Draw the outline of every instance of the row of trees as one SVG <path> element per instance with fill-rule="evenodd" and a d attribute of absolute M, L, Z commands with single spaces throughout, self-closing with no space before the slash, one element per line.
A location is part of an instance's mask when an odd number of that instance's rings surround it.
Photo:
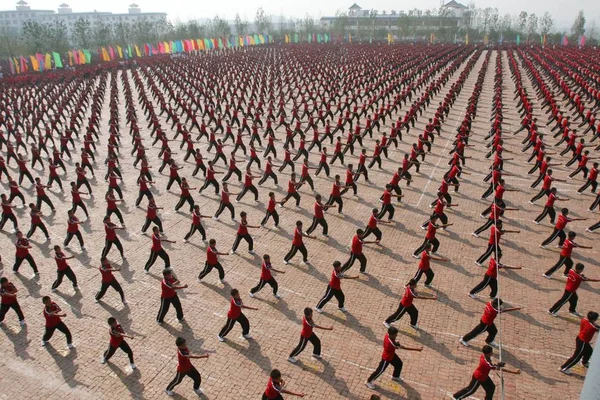
<path fill-rule="evenodd" d="M 539 42 L 544 35 L 551 42 L 558 42 L 562 36 L 569 32 L 556 30 L 552 16 L 547 12 L 539 17 L 534 13 L 521 12 L 517 15 L 506 14 L 501 16 L 496 8 L 478 8 L 471 4 L 465 12 L 458 26 L 453 12 L 445 8 L 421 10 L 416 8 L 400 14 L 371 10 L 367 16 L 351 20 L 345 12 L 338 12 L 332 24 L 326 30 L 308 13 L 302 18 L 287 18 L 280 16 L 275 28 L 271 19 L 262 8 L 258 9 L 252 22 L 242 19 L 237 13 L 232 24 L 217 15 L 212 19 L 203 21 L 193 20 L 182 22 L 140 20 L 134 23 L 93 23 L 83 18 L 77 19 L 70 30 L 62 21 L 43 24 L 32 20 L 25 23 L 20 33 L 0 27 L 0 56 L 50 52 L 51 51 L 65 52 L 70 48 L 89 48 L 136 43 L 176 40 L 186 38 L 218 37 L 232 34 L 241 35 L 257 33 L 268 33 L 281 40 L 284 34 L 295 32 L 304 35 L 318 31 L 344 36 L 351 32 L 357 40 L 384 40 L 390 32 L 402 38 L 427 37 L 433 32 L 432 25 L 436 25 L 435 33 L 438 40 L 450 41 L 468 34 L 471 41 L 481 40 L 486 35 L 492 43 L 503 37 L 505 41 L 515 41 L 518 34 L 522 42 Z M 598 33 L 593 22 L 586 27 L 584 12 L 580 11 L 570 31 L 572 41 L 584 33 L 594 42 Z M 381 19 L 382 15 L 390 17 Z"/>

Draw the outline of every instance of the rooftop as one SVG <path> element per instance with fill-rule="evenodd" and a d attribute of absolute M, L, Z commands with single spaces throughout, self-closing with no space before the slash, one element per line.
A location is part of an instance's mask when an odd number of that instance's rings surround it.
<path fill-rule="evenodd" d="M 456 8 L 463 9 L 467 9 L 467 7 L 460 3 L 454 0 L 449 1 L 451 2 L 446 3 L 443 7 L 450 8 Z"/>

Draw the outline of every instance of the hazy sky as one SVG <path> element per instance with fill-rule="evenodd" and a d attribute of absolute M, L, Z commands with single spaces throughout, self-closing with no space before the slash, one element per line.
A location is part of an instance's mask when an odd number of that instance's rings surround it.
<path fill-rule="evenodd" d="M 316 18 L 335 15 L 337 10 L 346 10 L 353 1 L 340 0 L 314 1 L 316 0 L 290 1 L 264 0 L 249 1 L 233 0 L 208 1 L 172 0 L 168 1 L 150 0 L 104 0 L 99 3 L 81 0 L 28 0 L 33 9 L 55 9 L 64 1 L 72 7 L 74 11 L 94 11 L 127 12 L 128 1 L 135 2 L 145 11 L 167 12 L 171 20 L 187 20 L 191 18 L 210 18 L 216 14 L 227 19 L 233 19 L 237 11 L 244 19 L 253 20 L 257 7 L 262 7 L 268 15 L 283 16 L 301 17 L 308 13 Z M 595 20 L 600 24 L 600 1 L 596 0 L 475 0 L 476 7 L 497 7 L 502 16 L 506 13 L 517 14 L 522 10 L 540 15 L 545 11 L 551 12 L 557 27 L 570 27 L 579 9 L 585 10 L 588 21 Z M 421 9 L 440 7 L 440 1 L 432 0 L 410 1 L 373 0 L 367 1 L 357 1 L 358 6 L 368 9 L 387 10 L 408 10 L 417 7 Z M 0 0 L 0 10 L 14 9 L 17 0 Z M 461 1 L 466 5 L 472 1 Z"/>

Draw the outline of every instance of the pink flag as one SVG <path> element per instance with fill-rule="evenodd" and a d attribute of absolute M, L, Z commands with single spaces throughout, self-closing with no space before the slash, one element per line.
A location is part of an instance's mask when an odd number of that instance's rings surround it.
<path fill-rule="evenodd" d="M 113 46 L 109 47 L 109 52 L 111 60 L 115 59 L 115 53 L 113 47 L 111 47 Z"/>

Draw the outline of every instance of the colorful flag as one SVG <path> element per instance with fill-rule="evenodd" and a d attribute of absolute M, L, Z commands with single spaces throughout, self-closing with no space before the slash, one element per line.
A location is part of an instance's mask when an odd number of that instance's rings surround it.
<path fill-rule="evenodd" d="M 89 64 L 91 61 L 91 55 L 90 51 L 86 49 L 86 50 L 80 51 L 80 52 L 82 55 L 85 63 Z"/>
<path fill-rule="evenodd" d="M 39 67 L 37 59 L 32 55 L 31 54 L 30 58 L 32 69 L 35 71 L 39 71 Z"/>
<path fill-rule="evenodd" d="M 520 43 L 520 35 L 518 34 L 516 38 L 516 43 L 519 47 Z"/>
<path fill-rule="evenodd" d="M 101 49 L 102 57 L 103 61 L 110 61 L 110 57 L 109 53 L 106 48 L 102 47 Z"/>
<path fill-rule="evenodd" d="M 465 44 L 467 44 L 468 46 L 469 42 L 469 37 L 467 32 L 465 39 Z"/>
<path fill-rule="evenodd" d="M 119 46 L 117 46 L 117 52 L 119 56 L 120 59 L 124 58 L 123 57 L 123 52 L 121 47 Z"/>
<path fill-rule="evenodd" d="M 45 56 L 44 69 L 49 70 L 52 68 L 52 57 L 48 52 Z"/>
<path fill-rule="evenodd" d="M 10 68 L 10 71 L 12 75 L 15 75 L 16 72 L 14 64 L 12 58 L 9 57 L 8 59 L 8 63 Z"/>
<path fill-rule="evenodd" d="M 141 57 L 142 56 L 139 48 L 138 45 L 134 45 L 135 51 L 137 57 Z"/>
<path fill-rule="evenodd" d="M 27 61 L 22 55 L 20 58 L 20 67 L 21 73 L 27 73 L 29 70 L 28 63 L 27 65 Z"/>
<path fill-rule="evenodd" d="M 581 46 L 581 47 L 585 46 L 585 44 L 586 40 L 585 35 L 581 35 L 579 38 L 579 46 Z"/>

